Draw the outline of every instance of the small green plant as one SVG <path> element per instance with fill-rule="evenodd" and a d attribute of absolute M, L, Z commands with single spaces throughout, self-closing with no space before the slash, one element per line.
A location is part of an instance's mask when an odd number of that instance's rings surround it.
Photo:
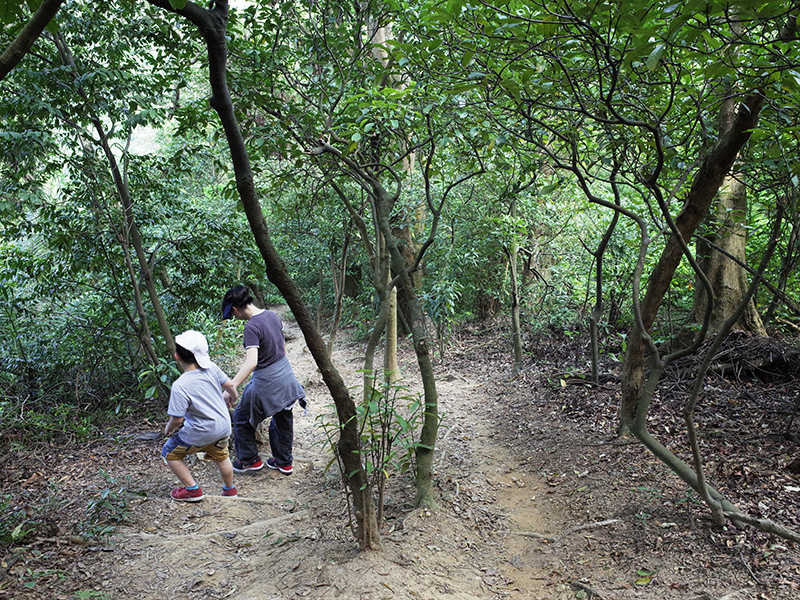
<path fill-rule="evenodd" d="M 56 569 L 32 569 L 28 568 L 24 577 L 25 580 L 23 584 L 24 587 L 30 589 L 35 587 L 44 579 L 50 579 L 55 578 L 58 580 L 62 580 L 66 577 L 63 571 Z"/>
<path fill-rule="evenodd" d="M 87 538 L 99 538 L 113 533 L 117 525 L 125 521 L 129 510 L 129 497 L 131 493 L 124 487 L 118 487 L 115 479 L 101 468 L 100 473 L 105 480 L 107 485 L 97 496 L 89 501 L 85 513 L 85 518 L 79 525 L 81 530 L 80 534 Z"/>
<path fill-rule="evenodd" d="M 27 543 L 36 536 L 46 537 L 53 534 L 58 528 L 57 520 L 62 507 L 66 503 L 56 482 L 51 480 L 47 489 L 37 493 L 25 490 L 13 496 L 8 494 L 0 496 L 0 544 L 11 546 L 17 546 Z"/>
<path fill-rule="evenodd" d="M 388 480 L 394 474 L 400 475 L 414 471 L 415 465 L 414 458 L 417 445 L 414 438 L 417 430 L 422 420 L 424 404 L 419 394 L 412 394 L 406 386 L 390 383 L 388 375 L 384 374 L 381 387 L 371 387 L 369 397 L 356 407 L 356 418 L 359 425 L 361 444 L 362 463 L 367 473 L 370 488 L 378 495 L 376 501 L 379 523 L 383 518 L 383 510 L 385 487 Z M 339 428 L 338 424 L 331 423 L 323 414 L 318 419 L 321 429 L 325 432 L 327 442 L 335 451 Z M 343 463 L 338 459 L 339 468 L 343 470 Z"/>
<path fill-rule="evenodd" d="M 379 388 L 372 387 L 370 398 L 357 407 L 357 412 L 361 426 L 361 436 L 365 467 L 378 497 L 378 517 L 380 522 L 383 517 L 383 508 L 386 482 L 393 473 L 403 474 L 414 470 L 414 461 L 416 445 L 415 433 L 423 417 L 423 402 L 419 394 L 412 394 L 406 386 L 390 383 L 389 378 L 385 375 L 382 380 L 384 384 Z"/>
<path fill-rule="evenodd" d="M 675 502 L 675 507 L 683 503 L 689 503 L 689 502 L 701 505 L 705 504 L 704 502 L 693 497 L 693 490 L 689 490 L 686 495 Z"/>
<path fill-rule="evenodd" d="M 648 497 L 653 498 L 662 498 L 663 494 L 660 490 L 646 486 L 638 486 L 634 489 L 638 492 L 642 493 Z"/>
<path fill-rule="evenodd" d="M 440 358 L 444 358 L 445 349 L 451 339 L 453 327 L 457 324 L 456 308 L 462 294 L 462 286 L 458 281 L 446 280 L 434 283 L 430 290 L 421 295 L 420 299 L 423 308 L 436 327 L 438 347 Z"/>
<path fill-rule="evenodd" d="M 162 396 L 167 397 L 171 382 L 179 376 L 180 372 L 177 367 L 175 361 L 171 358 L 160 358 L 157 365 L 148 365 L 139 372 L 138 377 L 138 387 L 145 399 L 156 399 Z"/>

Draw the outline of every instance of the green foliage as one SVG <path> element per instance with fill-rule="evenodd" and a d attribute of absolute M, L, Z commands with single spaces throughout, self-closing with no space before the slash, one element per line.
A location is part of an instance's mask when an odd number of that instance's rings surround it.
<path fill-rule="evenodd" d="M 415 451 L 419 443 L 415 441 L 423 416 L 424 403 L 418 394 L 412 394 L 406 386 L 390 383 L 388 377 L 384 375 L 382 387 L 378 388 L 370 387 L 370 398 L 358 405 L 355 418 L 359 424 L 360 445 L 370 489 L 375 490 L 377 495 L 379 514 L 383 512 L 383 498 L 387 483 L 392 477 L 403 475 L 414 470 Z M 336 453 L 339 425 L 329 421 L 325 414 L 317 417 L 318 425 L 325 434 L 327 442 Z M 339 460 L 340 469 L 344 467 Z M 342 473 L 345 477 L 352 474 Z"/>
<path fill-rule="evenodd" d="M 163 399 L 168 396 L 172 381 L 181 375 L 174 359 L 161 358 L 156 365 L 147 365 L 139 372 L 138 379 L 138 385 L 140 393 L 145 400 L 154 400 Z"/>
<path fill-rule="evenodd" d="M 453 328 L 457 321 L 456 307 L 462 293 L 462 286 L 459 282 L 452 280 L 436 282 L 421 295 L 420 299 L 423 309 L 436 327 L 438 345 L 440 356 L 444 360 L 445 350 L 450 340 Z"/>
<path fill-rule="evenodd" d="M 28 568 L 23 578 L 24 579 L 23 586 L 28 589 L 34 589 L 41 581 L 39 580 L 51 580 L 55 577 L 56 581 L 64 579 L 66 577 L 66 573 L 58 569 L 32 569 Z"/>
<path fill-rule="evenodd" d="M 0 514 L 3 518 L 0 521 L 0 544 L 7 545 L 22 543 L 29 534 L 35 531 L 35 526 L 27 517 L 24 511 L 13 506 L 15 498 L 10 494 L 4 494 L 0 496 Z"/>
<path fill-rule="evenodd" d="M 100 468 L 100 474 L 107 485 L 93 498 L 88 502 L 83 521 L 76 525 L 79 534 L 83 537 L 89 539 L 101 538 L 110 535 L 118 525 L 126 520 L 129 510 L 129 500 L 132 493 L 125 485 L 121 486 L 112 476 Z"/>
<path fill-rule="evenodd" d="M 0 494 L 0 545 L 15 547 L 25 545 L 33 539 L 50 537 L 63 530 L 70 515 L 63 514 L 64 509 L 73 503 L 74 499 L 72 495 L 68 496 L 55 480 L 51 480 L 47 488 L 39 491 L 21 489 L 13 494 Z M 138 492 L 130 489 L 131 482 L 127 479 L 124 485 L 120 485 L 109 473 L 100 468 L 100 474 L 105 482 L 105 487 L 88 500 L 85 510 L 81 518 L 70 524 L 76 534 L 86 539 L 98 539 L 106 536 L 113 532 L 116 526 L 125 521 L 129 511 L 130 497 Z M 36 577 L 32 577 L 29 581 L 35 581 Z"/>
<path fill-rule="evenodd" d="M 307 303 L 328 312 L 335 304 L 328 266 L 349 238 L 347 273 L 360 283 L 360 296 L 345 299 L 344 322 L 366 337 L 376 316 L 371 266 L 354 214 L 372 227 L 370 186 L 357 184 L 336 158 L 314 152 L 323 140 L 387 187 L 398 187 L 389 221 L 414 251 L 434 225 L 433 210 L 441 207 L 437 236 L 425 252 L 420 299 L 437 329 L 440 355 L 458 322 L 491 314 L 484 305 L 508 307 L 508 257 L 517 249 L 522 315 L 526 329 L 577 329 L 592 304 L 594 262 L 591 256 L 611 218 L 614 200 L 625 213 L 607 249 L 603 266 L 604 300 L 612 329 L 631 324 L 632 276 L 644 228 L 650 239 L 643 266 L 647 274 L 661 251 L 666 223 L 660 200 L 673 218 L 682 208 L 697 161 L 717 139 L 720 100 L 761 90 L 770 100 L 741 162 L 751 191 L 748 260 L 755 262 L 764 250 L 775 203 L 795 197 L 800 174 L 800 78 L 788 43 L 778 40 L 788 23 L 785 2 L 738 2 L 736 36 L 727 5 L 688 0 L 641 4 L 514 1 L 480 5 L 453 0 L 415 4 L 393 2 L 366 7 L 344 2 L 305 5 L 254 3 L 231 10 L 229 78 L 270 233 Z M 72 65 L 47 36 L 5 82 L 0 107 L 5 117 L 0 138 L 0 408 L 5 429 L 45 438 L 65 434 L 90 435 L 99 418 L 113 418 L 163 394 L 175 373 L 144 290 L 138 258 L 130 255 L 127 226 L 105 153 L 99 147 L 98 122 L 112 146 L 134 202 L 131 210 L 170 330 L 199 329 L 208 335 L 214 357 L 229 372 L 236 366 L 241 323 L 217 324 L 220 297 L 235 282 L 257 283 L 271 302 L 278 302 L 242 211 L 222 133 L 208 106 L 207 76 L 197 61 L 198 41 L 175 25 L 174 16 L 144 3 L 126 3 L 98 12 L 94 4 L 80 0 L 58 15 L 60 40 L 75 60 Z M 653 335 L 660 340 L 691 311 L 695 275 L 685 262 L 679 269 Z M 779 249 L 786 260 L 769 266 L 768 277 L 794 294 L 800 284 L 788 228 Z M 21 3 L 0 2 L 6 42 L 29 12 Z M 379 47 L 373 45 L 368 23 L 392 23 L 394 35 Z M 158 362 L 143 353 L 140 340 L 147 324 Z M 481 177 L 451 188 L 461 178 L 480 169 Z M 144 323 L 137 313 L 136 295 L 144 296 Z M 333 190 L 334 181 L 344 193 L 351 211 Z M 169 0 L 173 10 L 184 9 L 184 0 Z M 403 162 L 407 148 L 414 148 L 413 161 Z"/>
<path fill-rule="evenodd" d="M 421 423 L 423 404 L 419 394 L 412 394 L 407 386 L 389 383 L 386 375 L 381 389 L 371 388 L 369 401 L 357 405 L 357 410 L 362 446 L 366 455 L 364 463 L 369 475 L 374 478 L 374 489 L 382 490 L 386 481 L 392 472 L 402 474 L 413 469 L 416 432 Z"/>
<path fill-rule="evenodd" d="M 37 537 L 48 537 L 58 531 L 58 519 L 59 511 L 68 503 L 63 497 L 57 483 L 51 480 L 48 486 L 41 494 L 37 494 L 30 490 L 18 490 L 15 494 L 5 493 L 0 496 L 0 545 L 11 546 L 20 546 Z"/>

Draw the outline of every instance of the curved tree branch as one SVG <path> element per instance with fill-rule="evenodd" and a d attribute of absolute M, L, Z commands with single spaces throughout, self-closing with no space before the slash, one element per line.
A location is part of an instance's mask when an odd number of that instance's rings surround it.
<path fill-rule="evenodd" d="M 42 0 L 41 4 L 30 20 L 0 57 L 0 80 L 4 79 L 16 66 L 28 52 L 50 21 L 54 18 L 64 1 L 65 0 Z"/>

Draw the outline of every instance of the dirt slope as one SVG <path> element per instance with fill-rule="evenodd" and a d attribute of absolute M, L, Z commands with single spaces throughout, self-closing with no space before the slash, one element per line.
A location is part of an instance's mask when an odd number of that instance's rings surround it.
<path fill-rule="evenodd" d="M 616 443 L 610 436 L 612 423 L 597 416 L 567 419 L 568 406 L 553 403 L 554 394 L 530 374 L 514 378 L 506 371 L 509 361 L 502 338 L 465 337 L 437 369 L 443 420 L 437 456 L 437 483 L 441 509 L 433 513 L 412 510 L 412 487 L 397 480 L 390 485 L 382 552 L 359 553 L 347 527 L 347 516 L 336 469 L 326 470 L 330 457 L 317 422 L 331 417 L 325 389 L 297 330 L 289 323 L 288 355 L 311 400 L 308 415 L 295 408 L 295 473 L 289 477 L 268 470 L 236 476 L 239 498 L 220 498 L 215 466 L 198 460 L 191 468 L 207 494 L 203 503 L 183 504 L 168 500 L 168 492 L 177 482 L 157 457 L 161 441 L 119 435 L 87 449 L 115 481 L 125 481 L 127 489 L 139 491 L 130 518 L 105 545 L 77 551 L 64 547 L 63 571 L 71 576 L 37 587 L 43 598 L 178 599 L 286 600 L 296 598 L 467 600 L 480 599 L 538 600 L 659 598 L 689 600 L 799 599 L 800 552 L 779 540 L 744 531 L 711 531 L 704 509 L 687 498 L 686 489 L 637 445 Z M 349 384 L 359 386 L 359 346 L 341 346 L 334 358 Z M 402 371 L 413 381 L 413 356 L 403 356 Z"/>

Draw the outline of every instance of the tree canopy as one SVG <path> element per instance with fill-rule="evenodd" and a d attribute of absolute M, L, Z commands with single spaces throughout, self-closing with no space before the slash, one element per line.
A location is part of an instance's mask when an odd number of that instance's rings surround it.
<path fill-rule="evenodd" d="M 377 543 L 371 487 L 383 485 L 359 435 L 357 405 L 369 406 L 383 378 L 371 361 L 392 309 L 391 290 L 398 289 L 402 328 L 410 335 L 423 383 L 422 412 L 413 448 L 419 504 L 435 508 L 433 456 L 439 422 L 435 361 L 445 359 L 450 332 L 461 323 L 499 316 L 509 318 L 509 360 L 522 369 L 525 336 L 554 329 L 591 334 L 593 355 L 576 366 L 599 378 L 598 356 L 605 351 L 621 364 L 620 434 L 633 433 L 703 496 L 716 516 L 753 524 L 705 482 L 699 450 L 687 467 L 645 429 L 661 372 L 671 361 L 698 350 L 710 332 L 719 343 L 732 328 L 748 329 L 744 310 L 753 310 L 771 333 L 797 332 L 797 295 L 800 68 L 797 62 L 799 7 L 782 2 L 548 2 L 396 1 L 362 4 L 339 2 L 212 2 L 208 8 L 183 0 L 153 0 L 102 7 L 89 2 L 42 0 L 27 8 L 15 2 L 0 2 L 4 54 L 0 56 L 1 188 L 0 325 L 0 412 L 14 427 L 18 406 L 34 399 L 41 419 L 52 406 L 132 413 L 142 398 L 164 399 L 171 375 L 172 335 L 189 327 L 205 331 L 221 352 L 233 344 L 217 322 L 220 294 L 234 283 L 245 282 L 263 302 L 285 299 L 300 326 L 338 409 L 340 459 L 360 521 L 356 534 L 365 548 Z M 367 337 L 365 398 L 354 400 L 340 379 L 323 338 L 325 318 L 334 314 Z M 736 293 L 710 273 L 713 254 L 735 271 Z M 728 251 L 729 218 L 740 224 L 741 252 Z M 696 395 L 686 398 L 686 423 L 691 432 Z M 739 186 L 739 204 L 725 204 L 726 190 Z"/>

